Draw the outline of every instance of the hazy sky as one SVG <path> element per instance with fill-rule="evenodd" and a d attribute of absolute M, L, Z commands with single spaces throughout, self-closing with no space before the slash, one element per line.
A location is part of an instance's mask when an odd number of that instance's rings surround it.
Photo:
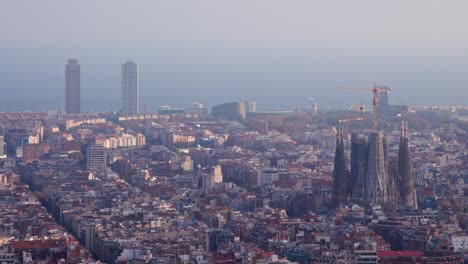
<path fill-rule="evenodd" d="M 146 104 L 148 110 L 155 110 L 161 105 L 186 106 L 196 99 L 208 105 L 241 99 L 257 101 L 260 109 L 287 108 L 307 105 L 307 97 L 316 96 L 319 107 L 345 107 L 358 102 L 370 103 L 371 96 L 365 92 L 337 91 L 336 86 L 370 87 L 375 80 L 392 88 L 391 103 L 428 104 L 466 104 L 468 96 L 468 0 L 395 0 L 387 1 L 365 0 L 340 1 L 330 0 L 317 1 L 309 0 L 253 0 L 131 1 L 111 0 L 47 1 L 0 0 L 0 111 L 24 109 L 55 108 L 64 103 L 64 66 L 68 58 L 77 58 L 81 64 L 82 78 L 82 110 L 103 110 L 118 109 L 120 104 L 120 78 L 121 64 L 129 57 L 139 64 L 141 105 Z"/>

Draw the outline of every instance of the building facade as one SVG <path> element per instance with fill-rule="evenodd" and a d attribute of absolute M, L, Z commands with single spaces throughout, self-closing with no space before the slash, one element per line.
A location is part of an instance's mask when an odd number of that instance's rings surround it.
<path fill-rule="evenodd" d="M 2 159 L 6 158 L 7 149 L 6 148 L 6 144 L 4 140 L 4 135 L 0 135 L 0 159 Z"/>
<path fill-rule="evenodd" d="M 245 120 L 247 113 L 256 113 L 256 102 L 252 101 L 248 102 L 249 101 L 242 101 L 238 102 L 233 102 L 216 105 L 212 107 L 212 116 L 217 119 L 236 120 Z"/>
<path fill-rule="evenodd" d="M 139 111 L 139 102 L 138 73 L 138 69 L 137 64 L 131 61 L 128 61 L 122 65 L 122 103 L 121 107 L 122 115 L 127 116 L 131 116 L 138 115 Z"/>
<path fill-rule="evenodd" d="M 34 160 L 38 160 L 41 156 L 49 152 L 49 145 L 45 144 L 27 144 L 22 147 L 22 156 L 25 161 L 29 162 Z"/>
<path fill-rule="evenodd" d="M 203 189 L 210 189 L 214 188 L 216 184 L 224 182 L 223 181 L 223 176 L 221 166 L 217 165 L 218 166 L 213 166 L 209 168 L 208 168 L 207 172 L 202 174 L 202 185 Z"/>
<path fill-rule="evenodd" d="M 76 114 L 80 113 L 80 107 L 81 101 L 80 96 L 80 66 L 78 63 L 77 59 L 69 59 L 65 67 L 65 97 L 65 112 L 68 114 Z"/>

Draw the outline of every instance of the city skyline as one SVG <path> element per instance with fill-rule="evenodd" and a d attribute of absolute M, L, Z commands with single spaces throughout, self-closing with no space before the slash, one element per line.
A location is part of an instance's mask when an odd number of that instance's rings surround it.
<path fill-rule="evenodd" d="M 61 95 L 63 79 L 60 69 L 64 59 L 75 56 L 84 67 L 82 71 L 82 106 L 84 111 L 107 111 L 120 109 L 120 65 L 127 56 L 133 58 L 141 66 L 140 81 L 141 104 L 154 111 L 160 105 L 189 105 L 194 99 L 208 105 L 235 100 L 256 100 L 260 109 L 288 108 L 307 104 L 306 97 L 315 97 L 320 107 L 343 107 L 364 100 L 359 94 L 343 95 L 333 89 L 337 86 L 369 87 L 375 79 L 381 85 L 392 87 L 391 102 L 397 104 L 428 105 L 465 105 L 468 64 L 468 55 L 465 48 L 468 44 L 468 36 L 463 27 L 468 22 L 462 11 L 468 8 L 466 1 L 452 1 L 449 6 L 433 1 L 378 3 L 367 0 L 362 0 L 351 3 L 298 1 L 291 6 L 278 1 L 238 2 L 225 6 L 215 1 L 188 3 L 179 9 L 178 4 L 159 2 L 146 2 L 130 5 L 122 1 L 114 1 L 112 12 L 107 8 L 108 2 L 99 3 L 94 10 L 89 10 L 87 0 L 69 5 L 55 1 L 36 2 L 27 10 L 16 1 L 6 4 L 0 17 L 4 48 L 0 52 L 0 86 L 8 88 L 0 99 L 0 110 L 59 109 L 65 104 Z M 131 23 L 120 20 L 129 12 L 135 15 Z M 78 12 L 53 12 L 71 8 Z M 126 32 L 127 38 L 122 38 L 120 32 Z M 18 105 L 7 98 L 16 98 Z"/>
<path fill-rule="evenodd" d="M 70 1 L 56 0 L 27 1 L 17 0 L 3 2 L 0 11 L 0 223 L 0 263 L 141 264 L 169 263 L 186 264 L 236 263 L 257 264 L 351 263 L 362 264 L 462 264 L 468 261 L 468 30 L 468 1 L 412 0 L 295 1 L 273 0 L 239 1 L 91 0 Z"/>
<path fill-rule="evenodd" d="M 273 101 L 268 95 L 264 96 L 249 96 L 249 93 L 243 95 L 239 94 L 227 97 L 223 93 L 221 96 L 209 95 L 202 96 L 194 94 L 190 97 L 170 96 L 165 95 L 161 96 L 142 97 L 142 104 L 138 103 L 138 111 L 143 112 L 142 105 L 146 106 L 147 111 L 157 112 L 160 106 L 167 105 L 182 107 L 189 105 L 194 101 L 201 101 L 210 106 L 225 102 L 245 100 L 257 101 L 261 110 L 290 110 L 297 107 L 308 108 L 309 104 L 306 93 L 296 95 L 290 94 L 280 97 L 274 96 Z M 357 102 L 362 102 L 369 107 L 373 103 L 365 93 L 349 93 L 344 96 L 345 100 L 341 100 L 344 95 L 335 89 L 343 83 L 336 82 L 337 86 L 330 83 L 329 87 L 320 91 L 322 93 L 327 93 L 322 97 L 316 98 L 318 106 L 324 109 L 347 109 L 353 104 Z M 95 100 L 101 96 L 91 96 L 91 94 L 100 94 L 105 88 L 99 88 L 90 93 L 89 89 L 86 96 L 81 95 L 81 100 L 80 107 L 85 112 L 91 112 L 95 111 L 102 112 L 120 111 L 122 108 L 122 91 L 117 94 L 117 87 L 104 97 L 106 98 L 114 98 L 113 100 L 104 102 Z M 48 100 L 56 95 L 52 94 L 48 98 L 44 98 L 43 102 L 38 102 L 38 100 L 34 100 L 19 104 L 11 104 L 11 101 L 7 101 L 0 105 L 0 111 L 37 111 L 56 110 L 66 112 L 66 100 L 53 102 Z M 403 104 L 414 106 L 428 106 L 437 105 L 444 106 L 451 105 L 466 106 L 463 99 L 458 98 L 460 103 L 439 100 L 439 103 L 432 100 L 422 101 L 419 96 L 403 98 L 401 94 L 405 92 L 397 87 L 392 90 L 388 99 L 390 103 Z M 363 87 L 371 87 L 373 80 L 355 82 L 352 86 Z M 384 80 L 376 80 L 380 87 L 395 87 Z M 115 78 L 108 83 L 112 83 L 119 79 L 122 81 L 122 71 L 119 78 Z M 80 92 L 87 88 L 80 85 Z M 89 80 L 81 77 L 86 84 Z M 138 97 L 140 97 L 140 89 L 138 86 Z M 108 86 L 104 82 L 100 87 Z M 340 102 L 332 101 L 338 98 Z M 28 99 L 20 97 L 19 100 Z M 444 95 L 437 98 L 443 99 Z M 116 98 L 114 95 L 121 94 Z"/>

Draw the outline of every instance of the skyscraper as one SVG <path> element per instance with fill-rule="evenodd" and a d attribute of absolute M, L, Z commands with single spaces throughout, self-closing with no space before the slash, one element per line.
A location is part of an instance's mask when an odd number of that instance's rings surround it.
<path fill-rule="evenodd" d="M 336 139 L 336 146 L 334 163 L 333 182 L 333 199 L 332 203 L 333 207 L 340 206 L 338 205 L 346 203 L 348 196 L 349 190 L 348 185 L 348 181 L 346 175 L 345 147 L 344 144 L 344 132 L 343 128 L 338 128 Z"/>
<path fill-rule="evenodd" d="M 87 156 L 87 162 L 88 168 L 97 169 L 105 169 L 106 165 L 106 149 L 101 145 L 93 145 L 88 147 Z"/>
<path fill-rule="evenodd" d="M 77 61 L 77 59 L 69 59 L 65 67 L 65 97 L 65 112 L 68 114 L 75 114 L 80 113 L 80 102 L 81 104 L 80 95 L 80 66 Z"/>
<path fill-rule="evenodd" d="M 122 105 L 121 107 L 122 115 L 127 116 L 137 115 L 139 112 L 139 100 L 138 96 L 139 92 L 138 85 L 138 73 L 137 64 L 129 60 L 122 65 Z"/>
<path fill-rule="evenodd" d="M 400 193 L 403 205 L 408 207 L 417 208 L 417 206 L 414 188 L 414 183 L 412 173 L 412 161 L 410 155 L 410 151 L 408 141 L 408 123 L 403 121 L 402 123 L 400 140 L 398 158 L 398 179 L 400 183 Z"/>

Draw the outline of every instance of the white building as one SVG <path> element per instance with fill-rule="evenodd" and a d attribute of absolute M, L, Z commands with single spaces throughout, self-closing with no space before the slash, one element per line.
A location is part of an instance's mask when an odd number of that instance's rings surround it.
<path fill-rule="evenodd" d="M 150 250 L 145 248 L 141 246 L 124 245 L 124 247 L 120 255 L 117 259 L 117 262 L 138 263 L 148 263 L 151 258 L 152 258 L 152 254 Z"/>
<path fill-rule="evenodd" d="M 101 145 L 105 148 L 114 149 L 112 148 L 127 147 L 140 147 L 145 145 L 146 143 L 146 139 L 144 135 L 140 134 L 133 135 L 131 134 L 122 134 L 122 135 L 110 137 L 108 138 L 97 138 L 95 143 Z"/>
<path fill-rule="evenodd" d="M 0 135 L 0 159 L 5 159 L 6 157 L 6 143 L 4 141 L 4 136 L 2 135 Z"/>
<path fill-rule="evenodd" d="M 468 235 L 464 235 L 462 236 L 452 236 L 452 243 L 455 252 L 459 252 L 468 250 Z"/>
<path fill-rule="evenodd" d="M 364 242 L 359 242 L 355 243 L 354 253 L 355 259 L 355 263 L 358 264 L 377 264 L 378 262 L 377 247 L 377 243 L 375 242 Z"/>

